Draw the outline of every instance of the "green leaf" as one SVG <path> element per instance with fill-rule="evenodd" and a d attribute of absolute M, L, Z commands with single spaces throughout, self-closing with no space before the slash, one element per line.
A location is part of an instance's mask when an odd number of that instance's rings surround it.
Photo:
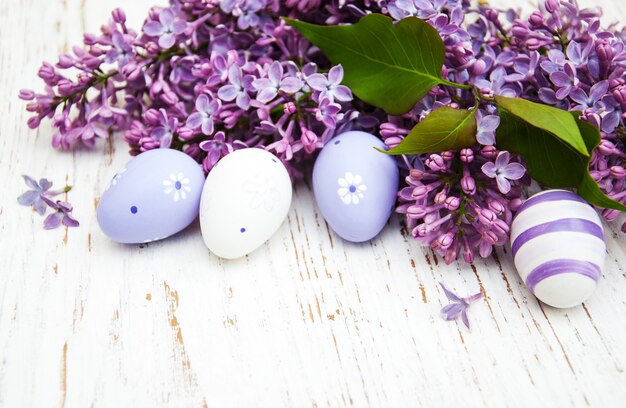
<path fill-rule="evenodd" d="M 388 151 L 386 153 L 394 155 L 401 154 L 417 154 L 450 150 L 456 150 L 473 145 L 476 141 L 475 136 L 476 136 L 477 126 L 475 119 L 475 110 L 464 110 L 456 109 L 445 106 L 433 111 L 413 128 L 410 133 L 399 145 Z"/>
<path fill-rule="evenodd" d="M 593 152 L 598 145 L 599 145 L 601 141 L 601 137 L 600 133 L 596 127 L 587 122 L 583 121 L 579 119 L 580 112 L 569 112 L 575 120 L 575 123 L 579 130 L 584 143 L 585 143 L 586 148 L 589 152 Z"/>
<path fill-rule="evenodd" d="M 626 212 L 626 206 L 623 204 L 606 196 L 597 183 L 590 175 L 589 173 L 586 173 L 583 179 L 578 187 L 577 192 L 580 196 L 588 202 L 603 208 L 607 208 L 614 209 L 619 211 Z"/>
<path fill-rule="evenodd" d="M 501 120 L 500 124 L 496 131 L 497 145 L 500 150 L 507 150 L 522 155 L 529 175 L 543 185 L 553 188 L 578 187 L 585 172 L 588 161 L 587 157 L 574 150 L 571 146 L 547 131 L 534 126 L 503 109 L 499 107 L 499 112 Z M 569 113 L 567 114 L 573 120 L 573 126 L 577 125 Z"/>
<path fill-rule="evenodd" d="M 589 156 L 590 152 L 587 148 L 578 128 L 576 124 L 575 119 L 569 112 L 550 106 L 533 102 L 519 98 L 510 98 L 496 95 L 495 98 L 498 106 L 507 110 L 509 114 L 515 116 L 520 119 L 537 128 L 550 133 L 555 137 L 568 144 L 581 154 L 585 156 Z"/>
<path fill-rule="evenodd" d="M 615 209 L 626 213 L 626 206 L 621 203 L 606 196 L 597 183 L 591 176 L 588 171 L 586 171 L 577 189 L 578 194 L 588 202 L 601 207 Z M 588 150 L 591 152 L 598 146 L 601 140 L 601 136 L 597 128 L 587 122 L 578 119 L 579 113 L 572 112 L 574 117 Z"/>
<path fill-rule="evenodd" d="M 374 13 L 366 15 L 357 24 L 340 26 L 320 26 L 286 18 L 286 22 L 295 28 L 312 43 L 319 47 L 333 64 L 341 64 L 344 69 L 344 83 L 351 88 L 355 95 L 367 103 L 383 109 L 388 113 L 396 115 L 407 113 L 435 84 L 451 84 L 442 78 L 441 73 L 444 61 L 444 45 L 437 31 L 427 23 L 415 17 L 406 18 L 394 25 L 389 17 Z"/>
<path fill-rule="evenodd" d="M 500 105 L 499 110 L 501 121 L 496 133 L 498 147 L 502 150 L 507 150 L 521 155 L 524 159 L 529 175 L 544 186 L 552 188 L 576 188 L 579 195 L 590 203 L 602 207 L 626 211 L 626 206 L 606 196 L 591 177 L 588 168 L 590 159 L 587 154 L 582 154 L 560 138 L 545 129 L 537 127 L 527 121 L 511 114 Z M 573 120 L 573 124 L 577 129 L 586 151 L 593 151 L 600 141 L 600 134 L 594 126 L 578 119 L 576 114 L 563 111 Z"/>

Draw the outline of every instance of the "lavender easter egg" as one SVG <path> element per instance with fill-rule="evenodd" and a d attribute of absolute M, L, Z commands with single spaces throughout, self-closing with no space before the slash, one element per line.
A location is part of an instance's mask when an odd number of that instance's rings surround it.
<path fill-rule="evenodd" d="M 394 158 L 376 150 L 375 148 L 385 149 L 384 143 L 373 135 L 360 131 L 349 131 L 335 137 L 321 151 L 315 163 L 313 173 L 313 189 L 317 204 L 323 216 L 334 231 L 345 240 L 353 242 L 362 242 L 372 239 L 382 230 L 394 208 L 398 186 L 399 174 L 397 164 Z"/>
<path fill-rule="evenodd" d="M 511 244 L 515 265 L 521 278 L 532 293 L 543 302 L 554 307 L 563 308 L 573 307 L 585 301 L 593 293 L 604 265 L 605 247 L 602 223 L 596 211 L 578 195 L 566 190 L 547 190 L 530 197 L 520 208 L 511 225 Z"/>
<path fill-rule="evenodd" d="M 182 152 L 170 149 L 155 149 L 141 154 L 130 160 L 124 168 L 114 176 L 109 186 L 102 195 L 97 208 L 97 219 L 101 229 L 110 239 L 122 243 L 145 243 L 165 238 L 180 231 L 186 227 L 198 216 L 201 193 L 205 177 L 201 167 L 191 158 Z"/>
<path fill-rule="evenodd" d="M 242 257 L 255 250 L 271 237 L 281 225 L 286 217 L 290 207 L 292 196 L 292 186 L 290 177 L 285 167 L 277 157 L 263 149 L 255 148 L 248 148 L 235 151 L 222 158 L 210 172 L 204 185 L 201 201 L 200 214 L 200 224 L 204 241 L 209 250 L 221 258 L 232 259 Z"/>

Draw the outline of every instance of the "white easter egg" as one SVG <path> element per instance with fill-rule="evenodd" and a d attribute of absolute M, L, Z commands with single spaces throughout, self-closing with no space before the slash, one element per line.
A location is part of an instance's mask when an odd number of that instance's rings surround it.
<path fill-rule="evenodd" d="M 286 218 L 292 200 L 292 183 L 286 168 L 276 156 L 264 150 L 256 148 L 246 148 L 229 154 L 219 161 L 209 174 L 205 182 L 201 198 L 200 211 L 200 221 L 203 239 L 207 247 L 215 254 L 223 258 L 232 259 L 241 257 L 255 250 L 271 237 Z"/>
<path fill-rule="evenodd" d="M 547 190 L 530 197 L 520 208 L 512 223 L 510 241 L 515 265 L 520 276 L 530 291 L 543 302 L 554 307 L 563 308 L 573 307 L 587 300 L 594 291 L 603 269 L 606 249 L 601 221 L 596 211 L 585 201 L 574 193 L 564 190 Z"/>

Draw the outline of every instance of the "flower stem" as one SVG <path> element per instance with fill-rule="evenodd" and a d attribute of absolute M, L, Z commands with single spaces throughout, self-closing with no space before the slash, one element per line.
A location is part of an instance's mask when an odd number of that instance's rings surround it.
<path fill-rule="evenodd" d="M 53 197 L 62 194 L 64 194 L 72 190 L 73 186 L 68 185 L 61 189 L 57 190 L 53 190 L 45 192 L 45 195 L 48 196 Z"/>
<path fill-rule="evenodd" d="M 492 98 L 482 94 L 479 91 L 476 87 L 473 87 L 472 90 L 476 103 L 479 103 L 480 101 L 484 101 L 492 103 L 496 103 L 496 102 L 495 98 Z"/>
<path fill-rule="evenodd" d="M 461 84 L 454 82 L 446 80 L 442 80 L 441 84 L 464 90 L 471 90 L 473 87 L 471 85 Z"/>
<path fill-rule="evenodd" d="M 117 69 L 107 74 L 99 75 L 94 76 L 93 78 L 82 87 L 74 91 L 68 95 L 64 96 L 55 97 L 50 109 L 50 111 L 55 111 L 59 105 L 63 104 L 64 108 L 68 102 L 70 102 L 77 96 L 81 94 L 84 96 L 89 89 L 96 85 L 104 83 L 111 77 L 118 74 Z"/>

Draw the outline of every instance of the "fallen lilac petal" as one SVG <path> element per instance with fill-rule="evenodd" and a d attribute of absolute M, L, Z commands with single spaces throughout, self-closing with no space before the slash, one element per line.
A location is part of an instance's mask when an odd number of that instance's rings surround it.
<path fill-rule="evenodd" d="M 462 321 L 469 330 L 470 328 L 470 324 L 468 316 L 468 312 L 466 308 L 464 308 L 461 312 L 461 319 Z"/>
<path fill-rule="evenodd" d="M 440 285 L 443 290 L 445 294 L 448 299 L 454 302 L 459 302 L 462 300 L 457 295 L 452 292 L 441 282 L 440 281 Z"/>
<path fill-rule="evenodd" d="M 31 206 L 39 196 L 38 192 L 33 190 L 29 190 L 24 193 L 18 197 L 18 202 L 20 205 L 27 206 Z"/>
<path fill-rule="evenodd" d="M 63 213 L 61 212 L 57 212 L 50 214 L 45 218 L 44 223 L 44 229 L 48 230 L 53 229 L 54 229 L 60 226 L 63 219 Z"/>
<path fill-rule="evenodd" d="M 443 307 L 440 312 L 445 320 L 449 321 L 458 319 L 460 317 L 464 325 L 470 330 L 470 324 L 468 314 L 468 310 L 471 304 L 482 297 L 482 293 L 480 292 L 464 298 L 460 297 L 452 292 L 440 281 L 440 285 L 448 299 L 453 302 Z"/>

